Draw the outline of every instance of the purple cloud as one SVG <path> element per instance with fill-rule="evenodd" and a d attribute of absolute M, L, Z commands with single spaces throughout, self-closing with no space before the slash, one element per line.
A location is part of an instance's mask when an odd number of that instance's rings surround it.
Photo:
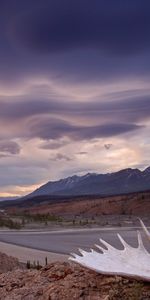
<path fill-rule="evenodd" d="M 18 143 L 17 143 L 13 141 L 7 141 L 3 140 L 1 141 L 0 142 L 0 152 L 4 152 L 5 154 L 5 152 L 13 155 L 15 154 L 19 154 L 21 149 L 21 148 Z"/>
<path fill-rule="evenodd" d="M 72 160 L 70 157 L 61 153 L 57 153 L 55 156 L 50 158 L 50 160 L 55 161 L 67 161 L 68 162 Z"/>
<path fill-rule="evenodd" d="M 29 125 L 28 136 L 29 138 L 38 137 L 44 140 L 48 140 L 50 139 L 55 140 L 64 137 L 69 137 L 70 139 L 77 140 L 86 140 L 101 137 L 108 137 L 115 136 L 143 128 L 143 126 L 127 123 L 113 123 L 103 124 L 96 126 L 83 126 L 73 125 L 65 121 L 60 120 L 62 119 L 42 118 L 44 119 L 37 119 L 30 123 Z"/>

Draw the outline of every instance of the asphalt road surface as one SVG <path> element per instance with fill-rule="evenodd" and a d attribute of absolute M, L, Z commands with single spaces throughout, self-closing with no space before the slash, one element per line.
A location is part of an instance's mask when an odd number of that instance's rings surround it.
<path fill-rule="evenodd" d="M 64 254 L 68 254 L 72 252 L 76 252 L 78 248 L 82 248 L 86 250 L 90 249 L 95 244 L 99 243 L 99 237 L 105 240 L 120 249 L 124 249 L 120 242 L 117 236 L 118 231 L 124 239 L 131 245 L 135 247 L 138 245 L 137 238 L 137 233 L 136 229 L 129 228 L 129 229 L 125 228 L 117 229 L 99 229 L 73 230 L 51 231 L 47 232 L 27 231 L 0 231 L 0 241 L 3 242 L 17 245 L 35 249 L 48 251 L 56 253 Z M 142 235 L 144 243 L 150 253 L 150 242 L 146 240 L 144 233 L 142 231 Z"/>

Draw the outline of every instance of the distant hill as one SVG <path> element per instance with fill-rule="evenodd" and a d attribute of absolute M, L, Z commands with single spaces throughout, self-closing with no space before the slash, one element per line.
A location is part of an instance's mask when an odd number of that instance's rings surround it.
<path fill-rule="evenodd" d="M 104 219 L 108 215 L 119 215 L 142 216 L 147 216 L 149 219 L 150 211 L 150 191 L 146 191 L 144 192 L 140 192 L 125 194 L 114 196 L 95 196 L 97 195 L 81 196 L 35 196 L 35 197 L 23 200 L 22 199 L 18 200 L 2 202 L 0 204 L 0 209 L 6 209 L 9 214 L 21 214 L 27 213 L 31 215 L 38 214 L 47 214 L 59 216 L 67 218 L 84 217 L 94 217 L 104 216 Z"/>
<path fill-rule="evenodd" d="M 56 181 L 51 181 L 43 185 L 30 194 L 24 197 L 24 199 L 33 198 L 33 197 L 51 195 L 64 196 L 68 196 L 91 195 L 99 195 L 103 196 L 124 194 L 129 193 L 141 191 L 145 191 L 150 189 L 150 166 L 143 171 L 138 170 L 140 169 L 133 169 L 129 168 L 117 172 L 104 174 L 97 174 L 89 173 L 83 176 L 77 176 L 77 175 Z"/>
<path fill-rule="evenodd" d="M 17 197 L 0 197 L 0 201 L 14 200 L 16 200 L 20 197 L 15 196 Z"/>

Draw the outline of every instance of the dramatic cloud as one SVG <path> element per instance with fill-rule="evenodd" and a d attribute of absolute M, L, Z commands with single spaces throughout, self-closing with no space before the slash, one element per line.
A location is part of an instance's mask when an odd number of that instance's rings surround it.
<path fill-rule="evenodd" d="M 105 95 L 108 99 L 106 102 L 100 95 L 98 100 L 89 99 L 92 101 L 85 103 L 80 101 L 76 102 L 73 100 L 61 101 L 57 95 L 57 100 L 49 99 L 40 99 L 34 100 L 32 97 L 29 101 L 29 96 L 20 97 L 16 97 L 18 101 L 14 101 L 14 97 L 9 97 L 9 102 L 7 97 L 0 99 L 1 110 L 0 111 L 0 116 L 1 120 L 10 120 L 25 119 L 30 118 L 34 116 L 40 116 L 49 114 L 54 115 L 58 115 L 64 117 L 72 116 L 75 117 L 83 117 L 83 113 L 86 118 L 92 117 L 96 118 L 105 116 L 115 120 L 117 115 L 122 121 L 122 117 L 125 120 L 137 122 L 150 117 L 150 95 L 132 96 L 132 92 L 127 96 L 123 92 L 118 94 L 112 95 Z M 109 97 L 113 98 L 109 101 Z"/>
<path fill-rule="evenodd" d="M 139 167 L 143 168 L 149 165 L 150 140 L 149 136 L 150 126 L 150 90 L 149 86 L 150 76 L 150 2 L 139 0 L 81 0 L 44 0 L 29 0 L 23 1 L 1 0 L 0 5 L 0 144 L 0 193 L 4 195 L 13 194 L 24 194 L 47 181 L 76 173 L 81 174 L 88 172 L 109 172 L 127 167 Z"/>
<path fill-rule="evenodd" d="M 68 142 L 66 141 L 61 140 L 59 141 L 55 141 L 51 140 L 51 141 L 43 143 L 40 147 L 42 149 L 49 150 L 53 150 L 58 149 L 68 144 Z"/>
<path fill-rule="evenodd" d="M 96 0 L 92 1 L 80 0 L 75 1 L 65 0 L 58 0 L 54 1 L 45 1 L 44 5 L 41 5 L 41 1 L 37 1 L 36 9 L 34 6 L 29 10 L 23 13 L 15 20 L 14 25 L 13 32 L 20 43 L 36 52 L 58 52 L 70 49 L 71 48 L 93 48 L 93 47 L 102 51 L 107 51 L 108 53 L 122 56 L 140 52 L 150 47 L 149 35 L 150 33 L 150 21 L 149 17 L 150 3 L 146 0 L 143 4 L 142 0 L 123 1 L 115 0 L 104 1 Z"/>
<path fill-rule="evenodd" d="M 19 154 L 21 149 L 21 148 L 16 142 L 12 141 L 0 141 L 0 152 L 4 152 L 5 154 L 5 152 L 11 154 Z M 3 156 L 4 155 L 0 156 L 3 157 Z"/>
<path fill-rule="evenodd" d="M 139 129 L 144 127 L 133 124 L 117 123 L 112 123 L 103 125 L 95 126 L 75 126 L 70 124 L 70 123 L 57 119 L 52 119 L 46 118 L 44 119 L 39 121 L 39 120 L 34 121 L 32 125 L 30 125 L 29 133 L 29 137 L 38 137 L 42 139 L 48 140 L 49 139 L 56 139 L 64 137 L 68 137 L 74 140 L 93 139 L 91 138 L 102 137 L 106 137 L 119 135 L 128 132 Z"/>

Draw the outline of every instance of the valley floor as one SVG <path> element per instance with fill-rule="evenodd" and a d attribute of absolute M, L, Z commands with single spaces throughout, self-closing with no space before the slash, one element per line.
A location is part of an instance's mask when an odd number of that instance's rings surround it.
<path fill-rule="evenodd" d="M 127 227 L 129 228 L 108 228 L 74 229 L 65 229 L 54 231 L 12 231 L 8 230 L 6 231 L 0 231 L 0 251 L 5 253 L 16 257 L 22 262 L 27 262 L 29 259 L 33 264 L 33 261 L 39 261 L 42 266 L 45 262 L 45 258 L 47 256 L 48 262 L 52 262 L 56 260 L 62 261 L 66 261 L 68 257 L 71 252 L 77 252 L 79 247 L 88 250 L 96 244 L 99 243 L 99 238 L 102 238 L 107 241 L 111 244 L 118 248 L 122 249 L 122 246 L 117 236 L 117 233 L 120 233 L 123 238 L 130 244 L 134 247 L 137 247 L 137 228 Z M 142 231 L 143 242 L 150 252 L 150 244 L 145 238 L 145 237 Z"/>
<path fill-rule="evenodd" d="M 47 260 L 50 264 L 51 263 L 57 260 L 61 262 L 66 261 L 68 260 L 68 256 L 66 255 L 44 251 L 19 246 L 7 243 L 0 242 L 0 251 L 10 256 L 16 257 L 19 261 L 25 263 L 26 265 L 26 263 L 29 259 L 31 263 L 39 261 L 40 266 L 41 265 L 45 265 L 45 258 L 47 258 Z"/>

